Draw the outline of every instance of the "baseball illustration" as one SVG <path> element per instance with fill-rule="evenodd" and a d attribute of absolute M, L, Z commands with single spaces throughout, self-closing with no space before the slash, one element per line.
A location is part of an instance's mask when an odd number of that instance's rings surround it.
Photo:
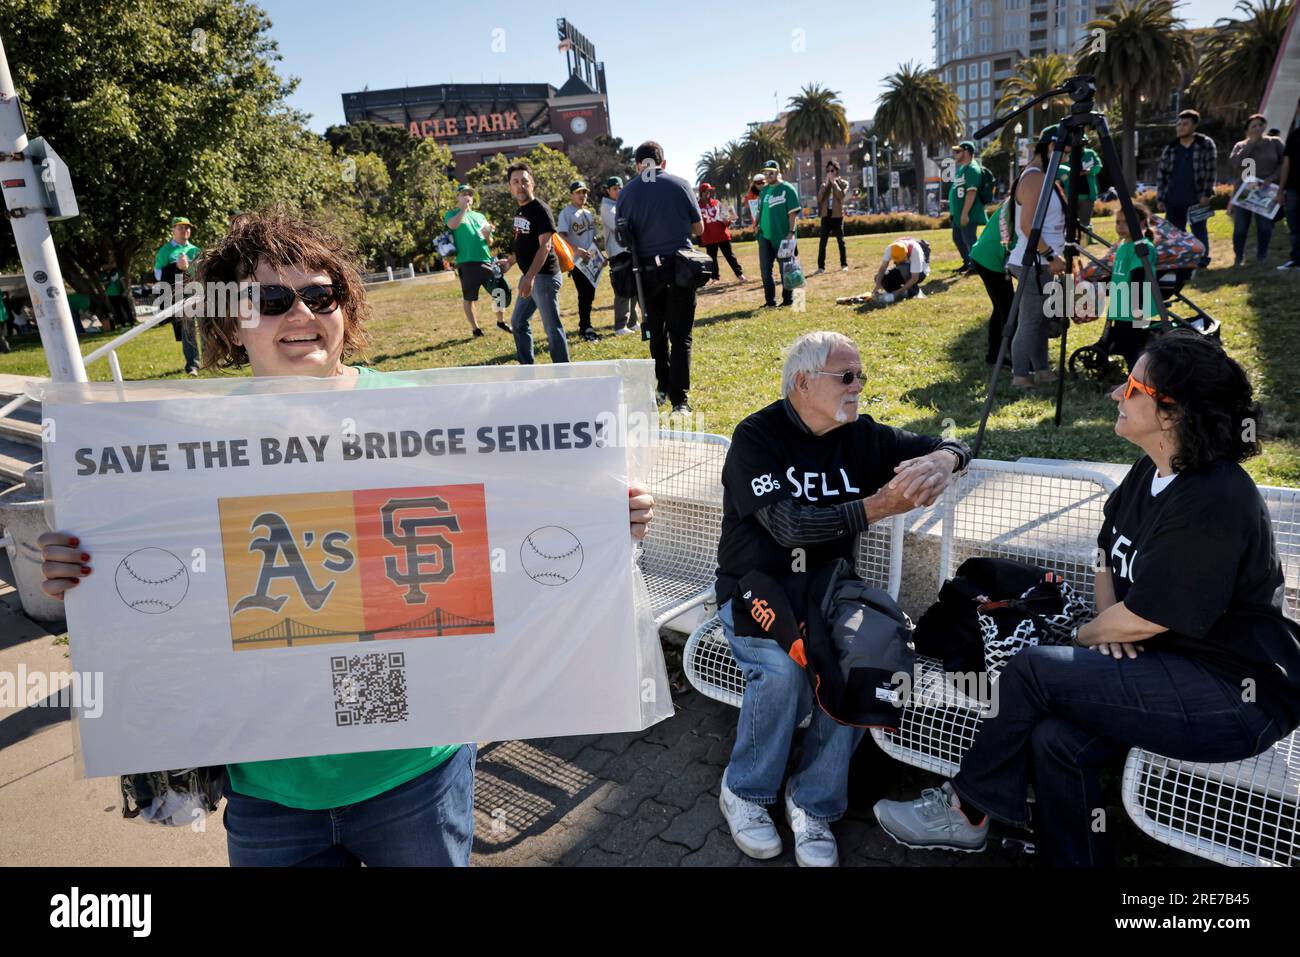
<path fill-rule="evenodd" d="M 520 555 L 522 567 L 532 580 L 546 586 L 559 586 L 572 580 L 579 572 L 583 563 L 583 552 L 581 543 L 572 533 L 563 527 L 551 525 L 537 528 L 527 536 L 522 545 Z"/>
<path fill-rule="evenodd" d="M 175 608 L 186 596 L 189 582 L 188 571 L 184 563 L 172 553 L 160 548 L 152 547 L 136 550 L 125 557 L 118 565 L 115 582 L 118 593 L 124 603 L 135 610 L 147 614 L 162 614 Z"/>

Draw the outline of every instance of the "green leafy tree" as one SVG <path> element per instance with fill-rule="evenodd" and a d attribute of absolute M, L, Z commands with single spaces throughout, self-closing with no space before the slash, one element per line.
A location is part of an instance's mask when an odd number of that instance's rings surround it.
<path fill-rule="evenodd" d="M 942 81 L 937 73 L 918 64 L 905 63 L 896 72 L 884 78 L 886 89 L 879 99 L 875 119 L 874 131 L 881 139 L 910 144 L 919 203 L 925 180 L 924 158 L 926 145 L 942 144 L 958 139 L 962 129 L 958 113 L 959 101 L 953 89 Z"/>
<path fill-rule="evenodd" d="M 1031 99 L 1061 86 L 1074 72 L 1070 58 L 1063 54 L 1054 53 L 1043 56 L 1029 57 L 1018 62 L 1013 73 L 1003 81 L 995 107 L 995 113 L 1004 114 Z M 1022 115 L 1021 123 L 1030 142 L 1034 143 L 1042 129 L 1055 122 L 1069 110 L 1071 101 L 1066 94 L 1049 99 Z M 1004 148 L 1013 149 L 1015 145 L 1014 122 L 1002 126 L 999 136 L 1000 143 Z"/>
<path fill-rule="evenodd" d="M 281 79 L 274 67 L 280 55 L 268 34 L 270 22 L 261 9 L 245 0 L 215 0 L 179 5 L 169 0 L 2 0 L 6 51 L 32 136 L 45 136 L 68 164 L 82 215 L 53 227 L 67 281 L 79 291 L 101 296 L 99 270 L 108 263 L 134 279 L 149 271 L 153 251 L 168 238 L 170 216 L 184 213 L 195 223 L 194 241 L 201 247 L 226 230 L 231 213 L 275 198 L 320 208 L 340 185 L 338 168 L 327 147 L 305 129 L 306 118 L 285 106 L 296 81 Z"/>
<path fill-rule="evenodd" d="M 395 174 L 401 163 L 409 157 L 423 140 L 417 137 L 412 137 L 406 127 L 399 125 L 375 123 L 369 120 L 328 127 L 324 134 L 324 139 L 336 152 L 357 155 L 364 153 L 374 153 L 382 158 L 391 175 Z"/>
<path fill-rule="evenodd" d="M 793 153 L 785 140 L 782 130 L 773 124 L 756 124 L 749 129 L 740 142 L 738 154 L 746 178 L 761 169 L 765 161 L 776 160 L 783 170 L 788 170 L 793 162 Z"/>
<path fill-rule="evenodd" d="M 849 141 L 849 125 L 839 93 L 814 83 L 804 87 L 798 95 L 790 98 L 787 104 L 790 110 L 785 127 L 785 141 L 793 151 L 812 150 L 814 154 L 816 189 L 820 194 L 823 173 L 822 150 L 827 147 L 841 146 Z"/>
<path fill-rule="evenodd" d="M 1175 13 L 1175 0 L 1120 0 L 1105 16 L 1088 22 L 1088 33 L 1078 50 L 1077 72 L 1095 75 L 1099 99 L 1119 102 L 1124 123 L 1120 129 L 1123 177 L 1130 190 L 1136 181 L 1136 129 L 1140 102 L 1166 99 L 1182 82 L 1182 77 L 1195 63 L 1195 48 L 1183 29 L 1184 21 Z"/>
<path fill-rule="evenodd" d="M 443 215 L 455 206 L 456 184 L 454 177 L 454 160 L 449 149 L 429 137 L 420 141 L 413 150 L 399 165 L 393 203 L 394 211 L 402 224 L 409 241 L 407 254 L 426 253 L 432 250 L 432 238 L 445 229 Z"/>
<path fill-rule="evenodd" d="M 1197 73 L 1189 91 L 1198 106 L 1232 123 L 1239 123 L 1247 114 L 1255 112 L 1263 97 L 1292 15 L 1293 4 L 1284 0 L 1239 0 L 1235 8 L 1243 14 L 1243 19 L 1220 18 L 1201 48 Z M 1282 126 L 1286 117 L 1270 117 L 1276 125 Z"/>
<path fill-rule="evenodd" d="M 568 152 L 568 157 L 584 180 L 593 191 L 593 196 L 601 194 L 601 184 L 611 176 L 619 176 L 625 181 L 635 174 L 633 159 L 635 149 L 624 146 L 621 138 L 602 135 L 590 142 L 578 145 Z"/>
<path fill-rule="evenodd" d="M 505 172 L 512 161 L 499 152 L 496 156 L 481 162 L 469 171 L 466 178 L 478 191 L 477 207 L 494 227 L 499 251 L 507 251 L 513 232 L 513 221 L 518 205 L 509 191 Z M 557 218 L 561 209 L 570 201 L 569 184 L 579 177 L 578 170 L 564 153 L 540 145 L 522 156 L 532 167 L 536 196 L 548 204 Z"/>

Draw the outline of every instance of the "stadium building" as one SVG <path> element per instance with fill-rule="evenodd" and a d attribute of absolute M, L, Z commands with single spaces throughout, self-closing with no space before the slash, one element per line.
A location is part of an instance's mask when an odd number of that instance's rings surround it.
<path fill-rule="evenodd" d="M 447 84 L 342 94 L 346 123 L 366 121 L 408 128 L 412 136 L 431 137 L 450 148 L 460 177 L 481 161 L 502 152 L 508 158 L 527 152 L 541 143 L 561 152 L 610 132 L 604 65 L 596 60 L 595 46 L 562 17 L 557 22 L 560 51 L 565 53 L 569 76 L 559 89 L 547 83 Z"/>

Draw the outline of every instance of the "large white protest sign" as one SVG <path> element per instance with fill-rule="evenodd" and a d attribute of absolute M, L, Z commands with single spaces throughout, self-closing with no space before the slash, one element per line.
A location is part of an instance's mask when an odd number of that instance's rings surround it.
<path fill-rule="evenodd" d="M 618 412 L 629 401 L 619 367 L 649 363 L 610 363 L 603 369 L 454 370 L 333 380 L 245 380 L 177 388 L 98 386 L 62 384 L 45 392 L 46 460 L 58 529 L 78 536 L 95 569 L 66 597 L 73 669 L 104 675 L 101 714 L 77 722 L 84 772 L 92 776 L 266 759 L 526 737 L 636 730 L 672 713 L 659 651 L 648 651 L 634 601 L 633 545 L 628 530 L 629 451 Z"/>

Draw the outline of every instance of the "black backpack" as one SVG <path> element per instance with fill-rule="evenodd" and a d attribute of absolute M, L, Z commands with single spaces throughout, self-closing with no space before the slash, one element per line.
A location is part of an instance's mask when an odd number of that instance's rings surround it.
<path fill-rule="evenodd" d="M 1015 653 L 1031 645 L 1069 643 L 1075 627 L 1087 619 L 1088 605 L 1060 575 L 1042 568 L 1005 559 L 971 558 L 962 563 L 955 576 L 943 584 L 937 601 L 919 618 L 912 636 L 916 654 L 942 659 L 945 671 L 967 673 L 985 671 L 995 677 Z"/>
<path fill-rule="evenodd" d="M 980 183 L 978 188 L 977 199 L 981 204 L 987 205 L 993 202 L 994 198 L 996 182 L 994 174 L 986 167 L 981 166 L 981 174 Z"/>

